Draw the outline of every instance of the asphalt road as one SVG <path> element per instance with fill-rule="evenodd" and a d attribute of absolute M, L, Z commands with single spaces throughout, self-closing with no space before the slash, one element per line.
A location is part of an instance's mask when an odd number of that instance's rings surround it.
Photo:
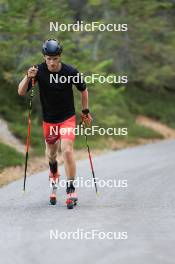
<path fill-rule="evenodd" d="M 65 188 L 59 188 L 58 193 L 58 202 L 56 206 L 49 205 L 48 200 L 49 193 L 48 182 L 48 172 L 40 173 L 27 179 L 26 193 L 22 195 L 22 179 L 0 189 L 0 263 L 5 264 L 57 263 L 96 264 L 166 264 L 175 263 L 175 147 L 175 140 L 170 140 L 162 142 L 119 151 L 100 156 L 94 159 L 94 165 L 97 177 L 106 181 L 110 180 L 123 181 L 127 182 L 128 187 L 99 188 L 100 195 L 97 197 L 93 188 L 78 188 L 79 202 L 78 206 L 72 210 L 68 210 L 65 205 Z M 77 163 L 77 176 L 86 179 L 92 179 L 88 159 Z M 96 235 L 93 240 L 83 237 L 87 232 L 106 235 L 115 233 L 115 239 L 101 239 Z M 83 239 L 77 239 L 76 234 L 80 232 Z M 64 179 L 64 171 L 61 166 L 62 179 Z M 74 240 L 71 235 L 74 231 Z"/>

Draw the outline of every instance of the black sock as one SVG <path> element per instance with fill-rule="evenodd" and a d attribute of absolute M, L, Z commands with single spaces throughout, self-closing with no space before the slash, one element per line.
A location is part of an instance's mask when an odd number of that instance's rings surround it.
<path fill-rule="evenodd" d="M 73 185 L 74 180 L 69 180 L 69 182 L 68 180 L 66 184 L 67 186 L 66 190 L 67 192 L 68 194 L 71 190 L 71 192 L 75 191 L 74 183 Z"/>
<path fill-rule="evenodd" d="M 54 175 L 57 171 L 57 161 L 53 162 L 51 162 L 53 163 L 49 162 L 50 170 Z"/>

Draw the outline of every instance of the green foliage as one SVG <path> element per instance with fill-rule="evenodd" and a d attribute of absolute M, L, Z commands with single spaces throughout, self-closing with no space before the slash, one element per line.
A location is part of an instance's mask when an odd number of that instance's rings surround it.
<path fill-rule="evenodd" d="M 127 90 L 126 93 L 126 102 L 129 108 L 129 111 L 134 114 L 140 114 L 148 116 L 160 121 L 168 125 L 173 128 L 175 128 L 175 113 L 174 108 L 175 94 L 173 93 L 168 93 L 163 90 L 158 93 L 157 90 L 153 90 L 149 91 L 141 89 L 136 87 L 132 87 L 132 88 Z"/>
<path fill-rule="evenodd" d="M 12 166 L 21 165 L 24 163 L 24 156 L 16 151 L 12 148 L 4 144 L 0 143 L 0 171 L 4 168 L 8 166 Z"/>

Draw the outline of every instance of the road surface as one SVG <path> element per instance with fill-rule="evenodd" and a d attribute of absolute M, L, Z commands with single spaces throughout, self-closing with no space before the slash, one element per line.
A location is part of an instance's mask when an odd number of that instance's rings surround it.
<path fill-rule="evenodd" d="M 127 182 L 127 187 L 99 188 L 100 195 L 96 196 L 94 188 L 78 187 L 79 202 L 78 206 L 72 210 L 67 210 L 65 206 L 65 188 L 59 188 L 58 193 L 58 202 L 56 206 L 49 205 L 48 200 L 49 193 L 48 182 L 48 172 L 43 172 L 27 178 L 26 193 L 22 194 L 22 179 L 0 189 L 0 258 L 2 264 L 60 263 L 65 264 L 69 263 L 84 264 L 117 264 L 174 264 L 175 252 L 175 140 L 168 140 L 159 143 L 146 145 L 114 152 L 99 156 L 94 159 L 94 165 L 97 177 L 102 180 L 112 180 L 118 182 Z M 88 159 L 77 163 L 78 176 L 90 181 L 91 175 Z M 92 236 L 92 232 L 103 234 L 117 234 L 114 239 L 101 239 L 96 235 L 93 240 L 83 236 L 88 233 Z M 77 239 L 76 235 L 79 231 L 83 239 Z M 61 166 L 62 179 L 64 179 L 64 170 Z"/>

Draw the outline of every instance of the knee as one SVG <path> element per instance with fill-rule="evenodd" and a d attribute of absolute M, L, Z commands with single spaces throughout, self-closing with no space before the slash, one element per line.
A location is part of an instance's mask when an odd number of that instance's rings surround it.
<path fill-rule="evenodd" d="M 45 154 L 49 161 L 54 162 L 56 160 L 57 156 L 57 147 L 55 145 L 51 144 L 48 144 L 47 142 L 46 151 L 45 149 Z"/>
<path fill-rule="evenodd" d="M 68 146 L 64 146 L 62 149 L 63 156 L 64 155 L 69 156 L 73 154 L 73 147 L 70 145 L 66 145 Z"/>

